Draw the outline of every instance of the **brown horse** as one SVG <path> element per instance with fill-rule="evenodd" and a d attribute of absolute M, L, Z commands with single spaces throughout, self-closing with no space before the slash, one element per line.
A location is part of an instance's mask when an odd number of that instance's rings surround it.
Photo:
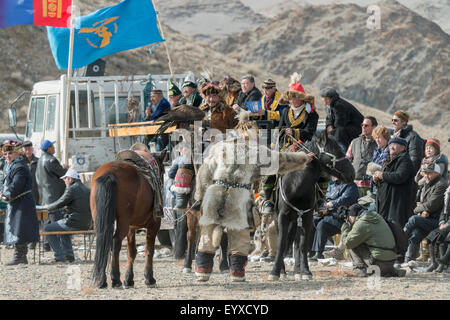
<path fill-rule="evenodd" d="M 101 166 L 95 173 L 92 180 L 92 186 L 90 200 L 91 210 L 97 236 L 96 245 L 96 250 L 93 276 L 95 284 L 100 288 L 107 288 L 106 276 L 105 272 L 112 249 L 112 260 L 111 273 L 112 287 L 121 287 L 119 260 L 119 256 L 122 240 L 127 236 L 128 252 L 127 270 L 124 283 L 125 287 L 132 287 L 134 283 L 133 264 L 137 254 L 135 235 L 136 229 L 147 228 L 145 256 L 145 282 L 147 286 L 154 286 L 156 282 L 153 276 L 153 260 L 155 241 L 162 219 L 153 212 L 154 192 L 147 181 L 135 166 L 125 161 L 112 161 Z M 159 163 L 160 173 L 164 171 L 161 159 L 155 156 Z"/>

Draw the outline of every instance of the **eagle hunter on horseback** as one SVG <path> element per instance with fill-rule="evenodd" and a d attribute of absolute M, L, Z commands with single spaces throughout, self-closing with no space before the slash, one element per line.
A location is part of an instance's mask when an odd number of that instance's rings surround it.
<path fill-rule="evenodd" d="M 132 150 L 125 150 L 120 152 L 114 161 L 103 164 L 95 173 L 92 180 L 92 186 L 90 200 L 91 210 L 97 237 L 95 259 L 93 273 L 94 282 L 100 288 L 107 287 L 105 270 L 112 250 L 111 276 L 112 287 L 116 288 L 123 286 L 120 279 L 119 256 L 122 240 L 127 236 L 128 248 L 128 257 L 127 270 L 124 283 L 125 287 L 133 287 L 134 281 L 133 264 L 137 254 L 135 235 L 137 229 L 147 228 L 145 255 L 145 283 L 149 286 L 154 286 L 156 282 L 153 276 L 153 259 L 155 239 L 161 223 L 161 188 L 164 170 L 163 164 L 165 152 L 158 155 L 151 155 L 143 144 L 132 146 Z"/>

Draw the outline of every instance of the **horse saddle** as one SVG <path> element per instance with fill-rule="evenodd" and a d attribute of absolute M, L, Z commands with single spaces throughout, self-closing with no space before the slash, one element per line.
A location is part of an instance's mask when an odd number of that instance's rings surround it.
<path fill-rule="evenodd" d="M 116 155 L 115 160 L 118 161 L 126 161 L 130 162 L 140 169 L 143 170 L 148 170 L 148 166 L 147 163 L 144 158 L 135 152 L 131 150 L 122 150 Z"/>

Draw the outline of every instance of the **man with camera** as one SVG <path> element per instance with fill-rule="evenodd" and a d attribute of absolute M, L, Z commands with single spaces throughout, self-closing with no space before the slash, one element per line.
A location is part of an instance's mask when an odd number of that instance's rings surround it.
<path fill-rule="evenodd" d="M 367 268 L 379 268 L 380 276 L 385 277 L 404 277 L 407 271 L 394 268 L 394 262 L 397 257 L 396 248 L 396 243 L 393 232 L 383 217 L 374 211 L 368 211 L 359 204 L 354 204 L 349 209 L 347 220 L 342 226 L 342 241 L 345 248 L 348 249 L 353 265 L 353 271 L 355 276 L 362 277 L 367 277 Z"/>
<path fill-rule="evenodd" d="M 340 233 L 342 224 L 346 218 L 344 209 L 357 202 L 359 195 L 357 186 L 354 182 L 347 184 L 342 183 L 338 178 L 332 176 L 333 183 L 331 183 L 325 196 L 326 201 L 325 205 L 327 209 L 325 212 L 318 212 L 314 219 L 314 223 L 316 230 L 313 236 L 312 252 L 316 254 L 309 259 L 311 260 L 324 259 L 323 252 L 328 238 L 336 234 Z"/>

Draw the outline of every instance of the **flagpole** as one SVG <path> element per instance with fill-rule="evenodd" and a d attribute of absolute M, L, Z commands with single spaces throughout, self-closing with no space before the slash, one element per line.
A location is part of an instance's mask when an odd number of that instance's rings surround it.
<path fill-rule="evenodd" d="M 75 23 L 74 11 L 76 11 L 72 9 L 77 5 L 77 0 L 72 0 L 72 6 L 70 22 L 70 33 L 69 52 L 67 74 L 67 84 L 66 101 L 65 120 L 65 124 L 64 129 L 65 127 L 64 142 L 64 162 L 67 167 L 69 164 L 69 151 L 68 153 L 69 145 L 68 143 L 69 139 L 70 111 L 71 86 L 72 76 L 73 52 L 74 41 Z"/>
<path fill-rule="evenodd" d="M 174 73 L 173 72 L 171 59 L 168 48 L 167 43 L 167 41 L 164 41 L 165 49 L 166 47 L 166 52 L 168 59 L 168 63 L 171 76 L 172 80 L 173 79 Z M 158 16 L 158 13 L 156 12 L 156 17 L 159 28 L 160 29 L 162 38 L 165 39 L 165 38 L 162 26 L 160 22 L 160 20 Z M 155 1 L 157 0 L 151 0 L 153 4 L 153 6 L 155 10 L 156 11 L 156 6 Z"/>

